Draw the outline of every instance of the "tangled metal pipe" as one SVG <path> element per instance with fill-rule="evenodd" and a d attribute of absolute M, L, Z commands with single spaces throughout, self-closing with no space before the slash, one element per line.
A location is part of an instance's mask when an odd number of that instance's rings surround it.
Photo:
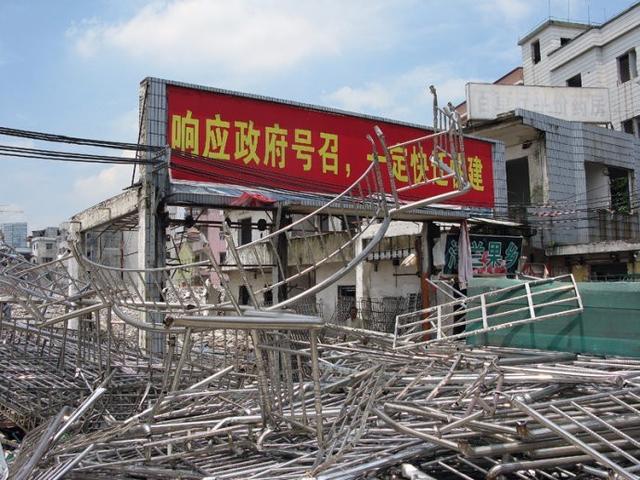
<path fill-rule="evenodd" d="M 86 386 L 76 391 L 87 400 L 62 414 L 70 420 L 54 424 L 42 423 L 25 441 L 12 471 L 25 468 L 28 458 L 38 458 L 28 465 L 30 478 L 198 478 L 302 478 L 310 472 L 318 479 L 357 478 L 376 472 L 382 478 L 399 473 L 406 462 L 430 479 L 451 475 L 462 478 L 488 478 L 511 473 L 524 478 L 613 468 L 624 478 L 633 478 L 638 459 L 640 424 L 640 390 L 625 383 L 640 377 L 640 361 L 576 356 L 492 348 L 443 347 L 408 353 L 397 352 L 375 332 L 368 340 L 365 331 L 325 330 L 317 343 L 291 332 L 262 330 L 224 366 L 224 347 L 205 347 L 198 333 L 190 332 L 191 341 L 178 338 L 163 359 L 112 351 L 110 374 L 96 387 L 90 386 L 101 378 L 88 367 L 97 357 L 96 332 L 81 326 L 73 344 L 66 345 L 69 363 L 75 368 L 74 357 L 81 355 Z M 5 346 L 14 356 L 37 345 L 32 328 L 17 332 L 4 324 L 2 332 L 14 336 Z M 110 326 L 100 321 L 102 344 L 108 339 L 124 348 L 115 321 Z M 141 375 L 152 380 L 133 394 L 126 384 Z M 204 367 L 212 361 L 220 366 L 215 372 Z M 596 453 L 586 453 L 573 438 Z M 30 367 L 36 377 L 38 365 L 34 360 Z M 549 427 L 560 424 L 564 435 Z M 180 350 L 190 348 L 189 356 Z"/>
<path fill-rule="evenodd" d="M 338 265 L 335 275 L 295 299 L 299 299 L 329 285 L 365 258 L 368 250 L 351 251 L 364 231 L 381 221 L 381 237 L 393 213 L 426 203 L 402 203 L 403 186 L 394 190 L 393 206 L 389 206 L 376 160 L 352 188 L 311 215 L 280 223 L 260 241 L 237 246 L 228 234 L 232 262 L 224 267 L 237 269 L 252 300 L 250 307 L 242 305 L 228 283 L 225 298 L 212 300 L 182 278 L 195 267 L 221 273 L 222 266 L 212 257 L 202 262 L 155 269 L 117 269 L 91 261 L 80 253 L 38 267 L 29 264 L 12 250 L 0 244 L 0 297 L 15 307 L 0 317 L 0 414 L 28 432 L 10 468 L 13 479 L 273 479 L 314 478 L 326 480 L 365 478 L 496 478 L 505 474 L 524 479 L 573 478 L 583 474 L 635 479 L 640 469 L 640 360 L 487 347 L 473 347 L 455 341 L 474 334 L 580 311 L 581 301 L 572 277 L 526 282 L 509 290 L 464 299 L 466 333 L 448 336 L 447 313 L 442 306 L 399 317 L 394 334 L 323 323 L 317 316 L 299 314 L 278 293 L 331 261 Z M 422 155 L 425 167 L 434 166 L 460 185 L 456 194 L 463 192 L 467 181 L 459 163 L 464 148 L 453 111 L 439 108 L 433 105 L 439 120 L 434 135 L 383 148 L 388 168 L 394 149 L 409 147 L 421 151 L 424 140 L 437 140 L 430 156 Z M 273 255 L 279 249 L 302 249 L 317 253 L 311 265 L 282 265 Z M 344 227 L 332 239 L 315 231 L 318 215 L 344 216 Z M 155 335 L 163 348 L 157 351 L 146 347 L 144 333 Z M 514 309 L 501 296 L 508 294 L 527 304 Z M 274 305 L 260 303 L 259 293 L 272 292 Z M 425 325 L 433 323 L 434 341 L 424 341 Z M 348 214 L 347 204 L 358 205 L 357 222 Z M 143 316 L 149 314 L 165 321 L 146 323 Z M 249 273 L 265 277 L 256 285 Z M 551 305 L 557 314 L 540 314 Z M 425 179 L 413 179 L 418 188 Z"/>

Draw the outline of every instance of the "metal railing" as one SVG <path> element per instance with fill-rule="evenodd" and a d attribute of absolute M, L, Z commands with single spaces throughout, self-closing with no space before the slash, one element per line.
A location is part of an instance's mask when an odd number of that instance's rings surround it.
<path fill-rule="evenodd" d="M 468 337 L 526 324 L 581 312 L 583 308 L 579 291 L 572 274 L 551 278 L 527 281 L 478 295 L 460 298 L 447 303 L 397 316 L 394 335 L 394 347 L 400 351 L 444 341 L 464 339 Z"/>

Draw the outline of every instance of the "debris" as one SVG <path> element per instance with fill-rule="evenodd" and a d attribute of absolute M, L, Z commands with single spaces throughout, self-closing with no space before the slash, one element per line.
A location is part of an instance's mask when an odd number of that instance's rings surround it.
<path fill-rule="evenodd" d="M 445 478 L 570 478 L 586 475 L 638 479 L 640 460 L 640 360 L 470 346 L 452 341 L 480 333 L 579 312 L 583 307 L 572 277 L 528 281 L 514 288 L 456 299 L 447 305 L 398 316 L 393 334 L 324 323 L 318 316 L 296 313 L 295 306 L 351 271 L 382 238 L 394 212 L 429 203 L 433 198 L 402 205 L 395 192 L 394 207 L 388 207 L 375 151 L 370 169 L 348 190 L 308 216 L 289 222 L 276 222 L 279 228 L 248 244 L 236 246 L 227 230 L 228 249 L 249 293 L 251 306 L 240 305 L 229 285 L 222 284 L 225 296 L 207 295 L 204 288 L 190 285 L 179 272 L 197 267 L 220 273 L 222 266 L 213 258 L 193 264 L 151 269 L 114 268 L 91 261 L 76 248 L 66 257 L 36 267 L 0 243 L 0 298 L 16 307 L 0 318 L 0 413 L 28 432 L 10 469 L 12 479 L 268 479 L 313 478 L 320 480 L 402 476 L 415 479 Z M 462 159 L 454 112 L 434 105 L 438 125 L 435 155 L 428 160 L 439 166 L 440 153 Z M 318 217 L 345 203 L 359 206 L 356 216 L 344 216 L 346 230 L 331 244 L 314 235 Z M 318 269 L 330 259 L 342 259 L 334 275 L 285 300 L 277 291 Z M 305 248 L 315 255 L 312 267 L 272 270 L 278 247 L 285 241 L 289 250 Z M 382 219 L 382 228 L 351 261 L 343 255 L 367 228 Z M 466 178 L 442 163 L 446 177 L 458 177 L 459 193 L 468 187 Z M 446 319 L 467 327 L 462 334 L 448 335 Z M 254 291 L 246 277 L 249 265 L 261 280 Z M 260 303 L 258 293 L 273 292 L 270 305 Z M 526 307 L 509 305 L 513 297 L 526 300 Z M 378 131 L 386 156 L 390 153 Z M 421 145 L 419 139 L 404 143 Z"/>

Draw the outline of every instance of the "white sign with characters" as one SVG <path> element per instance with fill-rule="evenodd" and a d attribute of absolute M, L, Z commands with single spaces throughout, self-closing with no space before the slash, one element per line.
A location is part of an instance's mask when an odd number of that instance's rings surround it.
<path fill-rule="evenodd" d="M 499 115 L 519 108 L 570 121 L 603 124 L 611 121 L 608 89 L 603 88 L 561 87 L 483 84 L 479 83 L 467 83 L 466 88 L 466 95 L 468 110 L 468 119 L 473 120 L 489 120 L 496 119 Z"/>

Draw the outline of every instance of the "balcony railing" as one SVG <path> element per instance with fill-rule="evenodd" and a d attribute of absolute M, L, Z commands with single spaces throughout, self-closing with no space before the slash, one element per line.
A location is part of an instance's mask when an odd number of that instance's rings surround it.
<path fill-rule="evenodd" d="M 593 212 L 589 221 L 589 242 L 597 242 L 619 240 L 637 240 L 640 235 L 640 224 L 638 214 L 614 213 L 607 210 L 598 210 L 597 212 Z"/>

